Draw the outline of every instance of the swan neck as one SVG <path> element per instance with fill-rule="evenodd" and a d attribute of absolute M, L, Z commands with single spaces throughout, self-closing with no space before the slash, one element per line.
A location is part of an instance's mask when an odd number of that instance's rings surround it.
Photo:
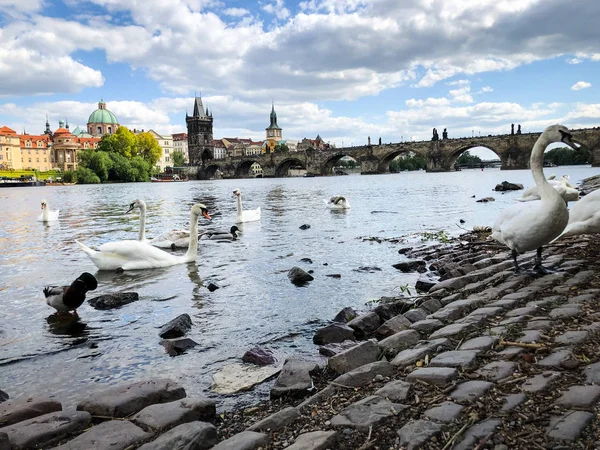
<path fill-rule="evenodd" d="M 139 236 L 139 240 L 141 241 L 145 241 L 145 235 L 146 215 L 146 208 L 141 206 L 140 211 L 140 221 Z"/>
<path fill-rule="evenodd" d="M 43 210 L 42 216 L 42 220 L 45 221 L 49 221 L 49 208 L 47 204 L 46 205 Z"/>
<path fill-rule="evenodd" d="M 237 214 L 240 215 L 242 214 L 242 202 L 241 195 L 238 195 L 237 198 Z"/>
<path fill-rule="evenodd" d="M 198 251 L 198 222 L 199 216 L 192 212 L 191 216 L 190 225 L 190 235 L 189 246 L 187 251 L 184 258 L 188 261 L 192 261 L 196 259 Z"/>
<path fill-rule="evenodd" d="M 535 183 L 538 188 L 541 197 L 544 197 L 548 193 L 555 190 L 546 179 L 543 172 L 543 162 L 544 152 L 546 148 L 550 143 L 546 135 L 543 133 L 533 147 L 530 159 L 530 167 Z"/>

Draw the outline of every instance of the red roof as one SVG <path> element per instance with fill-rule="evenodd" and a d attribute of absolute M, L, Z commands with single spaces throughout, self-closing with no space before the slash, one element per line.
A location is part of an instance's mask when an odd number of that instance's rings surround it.
<path fill-rule="evenodd" d="M 0 129 L 0 134 L 5 135 L 16 135 L 16 132 L 10 128 L 6 126 L 2 126 Z"/>
<path fill-rule="evenodd" d="M 54 135 L 71 135 L 71 132 L 65 128 L 62 128 L 62 127 L 58 129 L 54 132 Z"/>

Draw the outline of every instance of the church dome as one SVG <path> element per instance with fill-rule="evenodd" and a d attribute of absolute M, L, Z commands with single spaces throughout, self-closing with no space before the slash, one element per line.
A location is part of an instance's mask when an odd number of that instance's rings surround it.
<path fill-rule="evenodd" d="M 102 99 L 98 104 L 98 109 L 93 112 L 89 117 L 88 124 L 111 124 L 118 125 L 118 121 L 115 115 L 110 111 L 106 109 L 106 104 Z"/>

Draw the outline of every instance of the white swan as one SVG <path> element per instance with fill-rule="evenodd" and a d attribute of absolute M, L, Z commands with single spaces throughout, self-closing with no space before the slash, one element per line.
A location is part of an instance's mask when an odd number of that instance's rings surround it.
<path fill-rule="evenodd" d="M 106 243 L 100 246 L 97 251 L 90 248 L 76 240 L 76 242 L 100 270 L 130 270 L 160 268 L 195 261 L 198 249 L 198 219 L 200 215 L 210 219 L 207 209 L 203 204 L 195 204 L 191 209 L 191 215 L 188 250 L 185 255 L 177 256 L 159 249 L 146 242 L 142 242 L 138 240 L 128 240 Z"/>
<path fill-rule="evenodd" d="M 547 180 L 550 185 L 558 192 L 565 202 L 578 201 L 579 199 L 579 191 L 571 185 L 564 177 L 557 179 L 553 179 L 551 175 Z M 524 202 L 539 200 L 540 197 L 537 186 L 533 186 L 526 189 L 523 193 L 521 197 L 516 200 Z"/>
<path fill-rule="evenodd" d="M 177 248 L 187 248 L 189 245 L 189 239 L 190 235 L 188 230 L 172 230 L 163 232 L 152 239 L 147 239 L 145 235 L 146 212 L 147 208 L 144 201 L 138 199 L 131 203 L 129 209 L 126 213 L 132 212 L 137 207 L 140 211 L 140 224 L 138 240 L 160 248 L 170 248 L 174 250 Z"/>
<path fill-rule="evenodd" d="M 243 210 L 242 204 L 241 193 L 241 189 L 237 189 L 233 191 L 233 195 L 237 197 L 237 206 L 236 223 L 243 223 L 248 222 L 257 221 L 261 219 L 261 208 L 259 207 L 253 210 Z"/>
<path fill-rule="evenodd" d="M 574 205 L 569 211 L 569 219 L 568 224 L 560 237 L 576 235 L 600 233 L 600 189 L 599 189 L 585 196 Z"/>
<path fill-rule="evenodd" d="M 235 225 L 231 227 L 229 232 L 220 230 L 214 231 L 207 231 L 201 234 L 200 237 L 201 240 L 237 240 L 237 239 L 241 233 L 237 226 Z"/>
<path fill-rule="evenodd" d="M 45 222 L 54 221 L 58 220 L 59 212 L 59 210 L 57 210 L 51 211 L 46 201 L 47 200 L 43 200 L 42 199 L 41 204 L 42 213 L 39 215 L 37 220 L 40 221 Z"/>
<path fill-rule="evenodd" d="M 348 209 L 350 208 L 350 204 L 348 200 L 343 196 L 333 196 L 328 201 L 324 199 L 323 200 L 328 207 L 329 208 L 333 210 L 337 210 Z"/>
<path fill-rule="evenodd" d="M 544 149 L 551 143 L 558 142 L 564 143 L 575 149 L 570 132 L 566 127 L 559 125 L 552 125 L 544 130 L 534 145 L 530 159 L 530 166 L 533 177 L 541 197 L 540 200 L 512 205 L 501 213 L 497 218 L 492 228 L 492 237 L 510 248 L 515 267 L 515 272 L 519 273 L 520 269 L 517 262 L 517 255 L 537 248 L 537 255 L 534 269 L 539 273 L 551 273 L 541 264 L 542 246 L 550 242 L 562 233 L 566 226 L 569 219 L 569 213 L 565 202 L 545 178 L 542 170 Z"/>

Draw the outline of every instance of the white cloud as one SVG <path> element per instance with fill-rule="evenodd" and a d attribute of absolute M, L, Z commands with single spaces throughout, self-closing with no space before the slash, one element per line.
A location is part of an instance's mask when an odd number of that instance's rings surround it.
<path fill-rule="evenodd" d="M 263 5 L 262 8 L 265 12 L 275 15 L 278 19 L 283 20 L 287 19 L 290 15 L 290 11 L 285 6 L 284 0 L 275 0 L 275 3 L 268 3 Z"/>
<path fill-rule="evenodd" d="M 571 90 L 575 90 L 575 91 L 588 88 L 592 86 L 591 83 L 583 81 L 580 81 L 576 83 L 571 87 Z"/>
<path fill-rule="evenodd" d="M 577 58 L 572 58 L 567 60 L 568 64 L 574 65 L 579 64 L 583 62 L 581 59 Z"/>
<path fill-rule="evenodd" d="M 453 102 L 464 103 L 473 103 L 473 99 L 470 93 L 470 88 L 471 87 L 467 86 L 462 88 L 454 90 L 449 90 L 449 94 Z"/>
<path fill-rule="evenodd" d="M 470 81 L 465 79 L 459 79 L 461 80 L 450 81 L 452 82 L 448 82 L 445 84 L 452 86 L 459 86 L 470 85 Z"/>
<path fill-rule="evenodd" d="M 223 13 L 228 16 L 237 17 L 242 17 L 250 14 L 248 10 L 243 8 L 228 8 L 224 10 L 223 9 Z"/>
<path fill-rule="evenodd" d="M 489 86 L 483 86 L 477 93 L 477 94 L 493 92 L 493 88 Z"/>

